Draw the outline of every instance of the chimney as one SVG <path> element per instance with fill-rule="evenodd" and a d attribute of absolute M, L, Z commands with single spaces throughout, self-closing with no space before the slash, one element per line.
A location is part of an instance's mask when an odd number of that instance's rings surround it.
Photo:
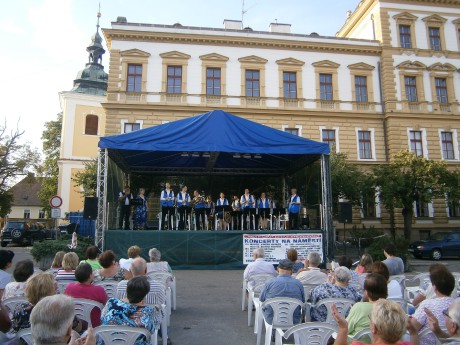
<path fill-rule="evenodd" d="M 291 24 L 287 24 L 279 23 L 275 22 L 277 23 L 270 23 L 270 32 L 275 33 L 290 33 Z"/>
<path fill-rule="evenodd" d="M 242 21 L 238 20 L 230 20 L 226 19 L 223 21 L 224 27 L 224 29 L 229 30 L 241 30 L 242 28 Z"/>

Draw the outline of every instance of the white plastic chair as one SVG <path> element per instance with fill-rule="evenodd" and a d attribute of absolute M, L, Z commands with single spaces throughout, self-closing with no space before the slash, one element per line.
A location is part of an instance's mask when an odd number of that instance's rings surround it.
<path fill-rule="evenodd" d="M 406 278 L 407 277 L 403 274 L 399 275 L 396 275 L 390 276 L 390 281 L 393 280 L 397 281 L 399 284 L 401 288 L 402 296 L 404 296 L 405 284 Z"/>
<path fill-rule="evenodd" d="M 88 299 L 74 298 L 74 304 L 75 316 L 76 316 L 85 321 L 88 322 L 88 327 L 92 327 L 91 318 L 91 312 L 94 308 L 98 308 L 102 311 L 104 307 L 104 305 L 98 302 L 91 300 Z"/>
<path fill-rule="evenodd" d="M 253 308 L 257 303 L 256 309 L 260 303 L 261 302 L 257 299 L 260 293 L 265 285 L 265 282 L 261 282 L 255 286 L 250 288 L 248 286 L 248 305 L 247 309 L 248 319 L 248 326 L 251 326 L 252 322 L 252 314 Z"/>
<path fill-rule="evenodd" d="M 174 293 L 172 293 L 173 289 L 172 287 L 174 284 L 174 290 L 175 292 L 175 288 L 174 281 L 175 281 L 174 277 L 171 273 L 163 272 L 150 272 L 147 276 L 154 280 L 155 281 L 159 282 L 165 286 L 166 298 L 166 314 L 168 325 L 169 327 L 170 323 L 170 318 L 172 311 L 172 302 Z"/>
<path fill-rule="evenodd" d="M 137 339 L 141 336 L 145 336 L 149 344 L 151 339 L 152 334 L 147 330 L 143 328 L 114 325 L 105 325 L 94 328 L 94 334 L 102 340 L 105 345 L 113 344 L 134 345 Z M 152 344 L 156 345 L 156 341 L 153 341 Z"/>
<path fill-rule="evenodd" d="M 331 325 L 320 322 L 310 322 L 297 325 L 290 328 L 283 334 L 283 338 L 287 339 L 293 335 L 294 339 L 295 345 L 327 345 L 328 341 L 334 333 L 339 332 L 336 326 Z"/>
<path fill-rule="evenodd" d="M 28 302 L 27 298 L 23 296 L 19 297 L 14 297 L 6 299 L 2 302 L 5 307 L 9 310 L 10 316 L 11 316 L 14 311 L 15 310 L 17 305 L 24 304 L 24 303 L 27 304 Z"/>
<path fill-rule="evenodd" d="M 301 281 L 303 285 L 304 289 L 305 300 L 306 299 L 307 301 L 309 297 L 312 290 L 321 284 L 312 284 L 304 283 Z"/>
<path fill-rule="evenodd" d="M 333 304 L 336 306 L 338 311 L 343 318 L 346 318 L 348 312 L 351 308 L 355 302 L 354 300 L 342 298 L 328 298 L 319 301 L 312 307 L 316 309 L 324 305 L 327 309 L 327 315 L 325 323 L 331 324 L 335 326 L 337 323 L 332 315 L 331 306 Z"/>
<path fill-rule="evenodd" d="M 260 345 L 262 329 L 262 324 L 265 323 L 265 345 L 271 345 L 271 339 L 272 331 L 274 328 L 276 332 L 275 345 L 281 345 L 282 341 L 283 331 L 293 326 L 294 325 L 293 318 L 294 311 L 300 306 L 302 312 L 305 304 L 301 301 L 295 298 L 279 297 L 266 300 L 262 303 L 258 315 L 257 345 Z M 270 305 L 273 311 L 273 320 L 271 325 L 264 318 L 262 310 Z"/>
<path fill-rule="evenodd" d="M 389 298 L 387 299 L 398 303 L 403 309 L 407 314 L 408 311 L 408 305 L 409 303 L 403 298 Z"/>
<path fill-rule="evenodd" d="M 95 285 L 102 286 L 104 289 L 108 297 L 109 298 L 116 297 L 117 295 L 117 287 L 119 282 L 115 281 L 108 280 L 106 281 L 101 281 L 94 284 Z"/>
<path fill-rule="evenodd" d="M 418 274 L 412 278 L 406 279 L 405 282 L 405 288 L 403 296 L 407 301 L 411 302 L 417 293 L 423 289 L 424 291 L 426 287 L 430 282 L 429 273 L 420 273 L 422 274 Z"/>
<path fill-rule="evenodd" d="M 51 268 L 45 271 L 48 273 L 50 273 L 54 275 L 52 276 L 56 276 L 59 270 L 59 268 Z"/>
<path fill-rule="evenodd" d="M 356 333 L 352 338 L 354 340 L 360 341 L 360 339 L 368 335 L 369 339 L 372 339 L 372 333 L 370 329 L 371 328 L 366 328 L 368 329 L 364 329 Z"/>
<path fill-rule="evenodd" d="M 242 311 L 244 311 L 247 305 L 247 300 L 248 286 L 250 285 L 255 286 L 262 282 L 264 283 L 269 279 L 273 278 L 274 276 L 270 274 L 256 274 L 251 276 L 249 280 L 243 279 L 242 290 Z M 248 283 L 251 282 L 251 284 Z"/>
<path fill-rule="evenodd" d="M 57 293 L 60 294 L 64 294 L 65 290 L 67 286 L 70 282 L 59 282 L 58 280 L 57 285 Z"/>
<path fill-rule="evenodd" d="M 174 275 L 168 272 L 157 272 L 153 271 L 153 272 L 148 273 L 148 276 L 155 280 L 161 281 L 165 286 L 170 287 L 172 295 L 171 304 L 172 310 L 176 310 L 176 279 Z"/>
<path fill-rule="evenodd" d="M 34 340 L 32 334 L 31 328 L 25 328 L 27 329 L 22 329 L 16 333 L 16 339 L 20 339 L 24 341 L 27 345 L 32 345 L 34 344 Z"/>

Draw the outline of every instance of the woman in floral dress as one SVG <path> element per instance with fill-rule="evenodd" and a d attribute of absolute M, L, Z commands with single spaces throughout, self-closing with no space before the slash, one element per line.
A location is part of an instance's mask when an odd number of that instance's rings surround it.
<path fill-rule="evenodd" d="M 147 198 L 145 195 L 145 189 L 140 187 L 138 196 L 136 198 L 139 202 L 140 204 L 136 206 L 135 219 L 135 228 L 140 229 L 142 229 L 141 230 L 146 228 L 147 216 Z"/>

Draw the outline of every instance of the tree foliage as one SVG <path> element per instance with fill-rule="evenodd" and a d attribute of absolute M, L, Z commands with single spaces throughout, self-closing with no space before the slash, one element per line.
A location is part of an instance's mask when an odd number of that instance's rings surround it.
<path fill-rule="evenodd" d="M 380 201 L 388 211 L 393 212 L 395 208 L 402 208 L 402 212 L 404 219 L 404 237 L 409 240 L 412 226 L 413 208 L 414 201 L 429 202 L 434 198 L 440 197 L 444 198 L 445 193 L 452 189 L 449 186 L 452 182 L 456 173 L 449 172 L 445 163 L 426 159 L 422 157 L 417 157 L 412 153 L 408 151 L 402 151 L 394 156 L 391 162 L 388 164 L 376 166 L 373 170 L 375 178 L 375 184 L 379 189 L 380 197 Z M 458 186 L 455 192 L 458 193 Z"/>
<path fill-rule="evenodd" d="M 97 184 L 97 158 L 85 163 L 85 170 L 77 172 L 72 178 L 72 180 L 77 186 L 81 186 L 83 190 L 80 193 L 84 195 L 85 197 L 89 197 L 96 196 Z"/>
<path fill-rule="evenodd" d="M 0 126 L 0 216 L 4 217 L 10 212 L 13 201 L 13 197 L 9 191 L 19 175 L 27 175 L 31 172 L 29 170 L 34 168 L 38 165 L 39 159 L 39 154 L 36 149 L 31 148 L 30 144 L 21 142 L 24 131 L 22 131 L 17 128 L 14 130 L 8 131 L 6 121 L 5 124 Z"/>
<path fill-rule="evenodd" d="M 45 122 L 45 129 L 42 134 L 43 147 L 43 151 L 45 158 L 43 163 L 38 170 L 38 171 L 41 176 L 46 177 L 43 181 L 42 187 L 39 193 L 40 199 L 44 208 L 50 210 L 49 201 L 51 197 L 57 194 L 58 184 L 58 177 L 59 173 L 58 162 L 60 155 L 61 136 L 62 126 L 62 113 L 59 113 L 56 120 Z"/>

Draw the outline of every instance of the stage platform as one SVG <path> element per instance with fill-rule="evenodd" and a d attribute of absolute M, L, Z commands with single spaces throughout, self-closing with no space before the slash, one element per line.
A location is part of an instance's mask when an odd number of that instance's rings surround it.
<path fill-rule="evenodd" d="M 173 269 L 214 269 L 218 270 L 233 269 L 243 269 L 243 234 L 259 235 L 264 234 L 320 234 L 322 230 L 309 230 L 271 231 L 243 231 L 239 230 L 223 231 L 211 231 L 137 230 L 108 230 L 104 232 L 104 249 L 112 249 L 116 254 L 118 259 L 127 257 L 127 249 L 134 244 L 142 248 L 142 255 L 147 261 L 149 248 L 158 248 L 162 254 L 162 260 L 168 261 Z"/>

